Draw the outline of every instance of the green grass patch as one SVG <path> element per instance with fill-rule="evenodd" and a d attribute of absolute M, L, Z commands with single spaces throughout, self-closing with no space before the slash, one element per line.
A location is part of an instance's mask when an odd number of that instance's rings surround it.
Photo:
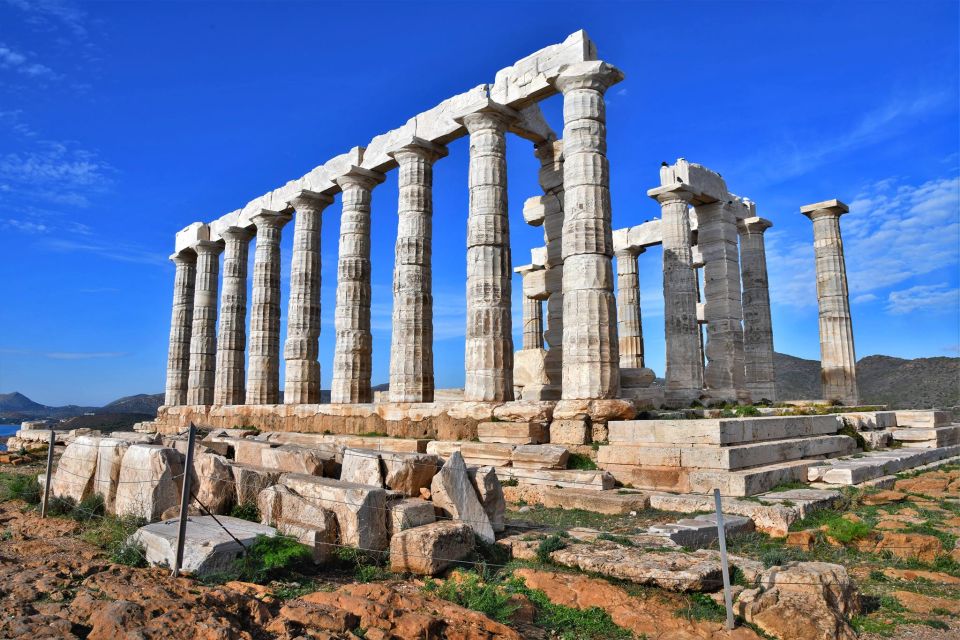
<path fill-rule="evenodd" d="M 42 495 L 40 486 L 36 477 L 32 475 L 2 473 L 0 476 L 0 488 L 2 488 L 2 493 L 0 493 L 0 500 L 21 500 L 30 505 L 35 505 L 41 502 Z"/>
<path fill-rule="evenodd" d="M 206 576 L 202 580 L 208 584 L 217 584 L 233 580 L 263 584 L 273 579 L 281 579 L 293 571 L 305 568 L 312 560 L 312 554 L 309 548 L 293 539 L 281 536 L 262 536 L 257 537 L 252 545 L 248 547 L 245 553 L 235 560 L 232 567 L 227 571 Z"/>
<path fill-rule="evenodd" d="M 260 516 L 259 509 L 256 503 L 252 502 L 244 502 L 246 503 L 234 505 L 231 510 L 229 515 L 232 517 L 258 523 L 260 522 Z"/>
<path fill-rule="evenodd" d="M 539 543 L 536 552 L 537 559 L 542 563 L 550 563 L 550 553 L 565 548 L 568 544 L 558 535 L 551 535 Z"/>
<path fill-rule="evenodd" d="M 630 538 L 605 532 L 603 532 L 597 536 L 597 540 L 604 540 L 614 542 L 621 545 L 629 547 L 634 546 L 634 542 Z"/>
<path fill-rule="evenodd" d="M 676 616 L 690 620 L 722 622 L 726 620 L 726 612 L 725 607 L 719 604 L 707 595 L 702 593 L 692 593 L 685 596 L 686 603 L 674 613 Z"/>
<path fill-rule="evenodd" d="M 575 453 L 571 453 L 568 458 L 567 465 L 567 469 L 586 470 L 597 470 L 598 468 L 594 460 L 585 454 Z"/>
<path fill-rule="evenodd" d="M 504 584 L 498 581 L 484 581 L 478 573 L 471 571 L 460 572 L 458 579 L 454 580 L 438 581 L 429 578 L 425 581 L 424 590 L 456 604 L 481 613 L 501 623 L 508 623 L 520 605 L 510 602 L 512 594 L 510 590 L 506 589 Z"/>
<path fill-rule="evenodd" d="M 89 522 L 80 535 L 81 539 L 106 551 L 110 559 L 114 563 L 137 567 L 146 566 L 145 552 L 142 546 L 130 541 L 130 536 L 147 523 L 145 519 L 132 516 L 118 516 L 108 515 L 93 521 Z"/>

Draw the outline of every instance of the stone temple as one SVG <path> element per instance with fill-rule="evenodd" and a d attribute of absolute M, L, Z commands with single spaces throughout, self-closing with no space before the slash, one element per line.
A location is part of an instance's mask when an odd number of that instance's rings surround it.
<path fill-rule="evenodd" d="M 177 234 L 172 261 L 176 264 L 165 399 L 155 426 L 172 433 L 190 423 L 222 429 L 242 425 L 273 431 L 383 434 L 470 441 L 484 423 L 552 425 L 573 444 L 603 439 L 608 421 L 633 417 L 638 410 L 777 400 L 764 233 L 770 226 L 750 199 L 733 194 L 718 172 L 682 159 L 663 165 L 647 193 L 661 206 L 661 218 L 626 228 L 613 229 L 606 140 L 604 93 L 625 77 L 617 67 L 598 59 L 595 44 L 581 30 L 499 71 L 491 84 L 481 84 L 409 119 L 404 125 L 329 160 L 304 175 L 216 219 L 191 224 Z M 466 302 L 465 381 L 463 391 L 434 389 L 432 266 L 432 166 L 446 155 L 446 144 L 465 135 L 470 140 Z M 839 219 L 847 207 L 834 199 L 801 208 L 814 225 L 825 401 L 857 404 L 853 341 Z M 389 391 L 375 394 L 371 388 L 371 198 L 387 172 L 399 171 Z M 509 134 L 533 142 L 542 190 L 523 204 L 523 221 L 543 228 L 544 242 L 522 266 L 511 257 L 504 142 Z M 638 255 L 654 245 L 662 246 L 666 360 L 662 386 L 645 363 Z M 338 192 L 342 202 L 334 327 L 320 327 L 320 223 Z M 335 330 L 335 355 L 329 371 L 330 402 L 321 402 L 320 331 Z M 563 132 L 558 136 L 545 121 L 537 102 L 556 94 L 563 96 Z M 522 274 L 523 318 L 511 318 L 512 273 Z M 281 260 L 290 260 L 290 296 L 280 299 Z M 293 255 L 280 255 L 282 233 L 293 233 Z M 512 329 L 522 322 L 522 345 L 514 345 Z M 255 242 L 254 265 L 248 266 L 249 242 Z M 287 334 L 280 335 L 280 317 L 286 312 Z M 247 301 L 248 277 L 252 278 L 252 299 Z"/>

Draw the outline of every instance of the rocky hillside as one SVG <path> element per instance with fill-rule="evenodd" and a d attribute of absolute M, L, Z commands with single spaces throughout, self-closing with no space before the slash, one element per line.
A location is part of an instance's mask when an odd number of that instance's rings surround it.
<path fill-rule="evenodd" d="M 0 394 L 0 421 L 13 423 L 33 419 L 65 419 L 90 414 L 101 415 L 134 414 L 139 417 L 132 422 L 143 420 L 145 416 L 155 417 L 157 408 L 163 403 L 163 394 L 141 394 L 121 398 L 101 407 L 71 405 L 59 406 L 49 406 L 38 403 L 19 392 Z"/>
<path fill-rule="evenodd" d="M 862 404 L 882 404 L 899 408 L 942 408 L 960 405 L 960 358 L 936 357 L 932 358 L 904 359 L 878 355 L 863 358 L 857 362 L 857 375 Z M 774 360 L 778 395 L 780 399 L 816 399 L 821 397 L 819 361 L 807 360 L 776 352 Z"/>

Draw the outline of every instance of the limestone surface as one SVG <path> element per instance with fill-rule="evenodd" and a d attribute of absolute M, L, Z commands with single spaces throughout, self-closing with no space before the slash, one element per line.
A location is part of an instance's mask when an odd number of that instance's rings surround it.
<path fill-rule="evenodd" d="M 67 446 L 60 460 L 52 480 L 51 494 L 72 499 L 79 502 L 91 495 L 94 488 L 94 480 L 97 464 L 100 439 L 95 437 L 79 437 Z"/>
<path fill-rule="evenodd" d="M 474 488 L 462 455 L 458 452 L 453 452 L 433 480 L 431 486 L 432 499 L 435 507 L 440 513 L 456 522 L 461 522 L 467 525 L 483 540 L 490 543 L 495 541 L 494 528 Z"/>
<path fill-rule="evenodd" d="M 338 480 L 298 474 L 283 474 L 280 481 L 294 492 L 318 506 L 333 512 L 336 516 L 341 542 L 360 549 L 383 550 L 389 545 L 386 529 L 386 492 L 381 488 Z"/>
<path fill-rule="evenodd" d="M 437 522 L 430 524 L 405 530 L 395 534 L 390 542 L 390 570 L 397 573 L 409 572 L 424 575 L 435 575 L 455 562 L 465 558 L 474 548 L 474 531 L 464 523 L 450 522 Z"/>
<path fill-rule="evenodd" d="M 344 451 L 340 477 L 342 481 L 378 487 L 383 487 L 383 474 L 380 455 L 375 451 L 363 449 L 348 449 Z"/>
<path fill-rule="evenodd" d="M 506 504 L 502 487 L 494 467 L 487 466 L 483 467 L 472 467 L 467 470 L 472 485 L 483 508 L 489 519 L 494 532 L 502 532 L 505 528 L 505 522 Z"/>
<path fill-rule="evenodd" d="M 126 451 L 122 459 L 115 501 L 115 511 L 117 515 L 130 515 L 143 518 L 149 521 L 157 519 L 166 509 L 179 504 L 183 471 L 183 455 L 174 449 L 155 445 L 133 444 Z"/>

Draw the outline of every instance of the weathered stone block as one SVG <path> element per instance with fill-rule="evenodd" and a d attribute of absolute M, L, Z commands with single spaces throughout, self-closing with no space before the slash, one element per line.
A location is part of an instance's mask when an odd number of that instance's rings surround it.
<path fill-rule="evenodd" d="M 299 495 L 335 513 L 342 543 L 362 549 L 382 550 L 387 547 L 388 540 L 386 530 L 386 492 L 381 488 L 338 480 L 300 474 L 286 474 L 281 477 L 281 482 Z"/>
<path fill-rule="evenodd" d="M 116 494 L 115 509 L 117 515 L 130 515 L 151 520 L 158 518 L 166 509 L 179 504 L 183 470 L 183 456 L 175 449 L 154 445 L 133 444 L 128 448 L 122 459 Z"/>
<path fill-rule="evenodd" d="M 505 519 L 506 505 L 503 490 L 494 467 L 486 466 L 484 467 L 472 467 L 468 469 L 469 478 L 484 510 L 490 520 L 494 532 L 502 532 L 505 527 Z"/>
<path fill-rule="evenodd" d="M 515 468 L 540 469 L 565 469 L 569 455 L 568 449 L 563 446 L 551 444 L 543 445 L 519 445 L 513 451 L 511 457 L 511 465 Z"/>
<path fill-rule="evenodd" d="M 317 475 L 330 476 L 335 473 L 338 466 L 336 452 L 330 449 L 326 450 L 310 448 L 291 444 L 287 444 L 272 448 L 261 448 L 260 453 L 261 466 L 281 472 L 302 473 L 309 475 Z"/>
<path fill-rule="evenodd" d="M 491 521 L 479 499 L 470 479 L 465 462 L 459 452 L 454 452 L 433 479 L 431 486 L 431 492 L 434 505 L 443 515 L 467 524 L 485 541 L 491 543 L 495 540 L 494 531 Z"/>
<path fill-rule="evenodd" d="M 555 419 L 550 424 L 549 432 L 550 442 L 553 444 L 564 444 L 577 445 L 588 444 L 590 441 L 591 431 L 588 422 L 585 418 Z"/>
<path fill-rule="evenodd" d="M 340 478 L 343 481 L 379 487 L 383 487 L 383 474 L 381 468 L 381 457 L 376 451 L 361 449 L 345 449 L 343 456 Z"/>
<path fill-rule="evenodd" d="M 407 496 L 414 497 L 419 496 L 422 488 L 429 488 L 433 478 L 442 463 L 439 457 L 431 454 L 387 452 L 383 452 L 379 454 L 383 464 L 384 482 L 387 488 L 401 492 Z"/>
<path fill-rule="evenodd" d="M 78 502 L 90 496 L 93 492 L 100 439 L 95 437 L 79 437 L 66 447 L 52 480 L 51 493 L 56 496 L 71 498 Z"/>
<path fill-rule="evenodd" d="M 256 504 L 260 493 L 264 489 L 277 483 L 281 474 L 277 471 L 243 464 L 231 463 L 230 467 L 236 492 L 235 499 L 235 504 L 242 505 Z"/>
<path fill-rule="evenodd" d="M 198 502 L 215 514 L 227 513 L 233 504 L 236 497 L 236 491 L 229 461 L 224 456 L 208 453 L 199 453 L 194 457 L 193 478 L 193 487 Z"/>
<path fill-rule="evenodd" d="M 388 535 L 392 536 L 404 530 L 429 524 L 436 520 L 434 505 L 429 501 L 418 498 L 406 498 L 408 499 L 389 501 L 387 505 L 388 511 L 387 523 Z"/>
<path fill-rule="evenodd" d="M 485 422 L 478 424 L 477 430 L 480 442 L 489 443 L 504 443 L 521 445 L 532 444 L 539 444 L 547 441 L 549 434 L 548 430 L 543 423 L 531 422 Z"/>
<path fill-rule="evenodd" d="M 435 575 L 456 561 L 465 558 L 474 548 L 474 531 L 464 523 L 446 522 L 436 522 L 430 524 L 405 530 L 394 535 L 390 543 L 390 551 L 391 571 L 399 573 L 407 572 L 425 575 Z"/>

